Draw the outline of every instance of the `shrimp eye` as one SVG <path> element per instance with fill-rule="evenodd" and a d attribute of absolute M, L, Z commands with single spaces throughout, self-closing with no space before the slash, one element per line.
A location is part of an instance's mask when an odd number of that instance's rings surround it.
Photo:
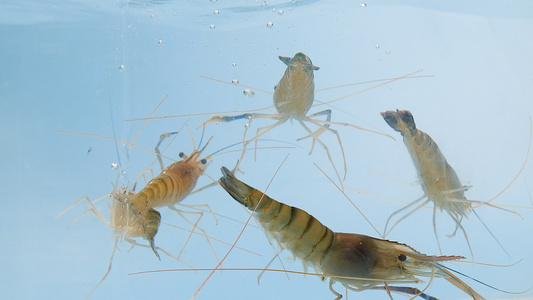
<path fill-rule="evenodd" d="M 406 256 L 405 254 L 400 254 L 398 257 L 399 260 L 401 261 L 405 261 L 407 257 Z"/>
<path fill-rule="evenodd" d="M 180 159 L 181 158 L 185 155 L 183 152 L 180 152 L 179 155 Z"/>
<path fill-rule="evenodd" d="M 206 159 L 202 159 L 200 162 L 205 165 L 207 162 L 207 160 Z"/>

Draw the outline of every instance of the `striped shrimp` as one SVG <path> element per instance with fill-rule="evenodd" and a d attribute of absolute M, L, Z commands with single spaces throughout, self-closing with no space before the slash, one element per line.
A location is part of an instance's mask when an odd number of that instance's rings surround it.
<path fill-rule="evenodd" d="M 473 209 L 472 204 L 487 205 L 514 213 L 520 216 L 518 213 L 499 207 L 487 202 L 471 200 L 466 199 L 464 192 L 470 187 L 462 185 L 460 180 L 454 169 L 450 165 L 433 139 L 427 134 L 416 127 L 413 116 L 409 110 L 398 110 L 396 111 L 388 111 L 380 113 L 386 122 L 396 131 L 400 132 L 406 145 L 414 164 L 418 174 L 424 195 L 406 206 L 395 212 L 388 218 L 384 233 L 384 236 L 402 220 L 431 201 L 434 203 L 433 212 L 433 227 L 439 249 L 441 249 L 436 227 L 436 210 L 445 211 L 451 217 L 455 224 L 455 229 L 451 236 L 455 235 L 458 229 L 462 231 L 468 245 L 470 251 L 473 257 L 472 249 L 466 232 L 461 223 L 464 218 L 468 218 L 468 216 Z M 417 203 L 415 208 L 402 217 L 387 231 L 388 224 L 392 217 Z M 484 223 L 483 224 L 503 250 L 509 255 L 500 243 Z"/>
<path fill-rule="evenodd" d="M 202 175 L 209 164 L 210 156 L 200 159 L 201 153 L 209 143 L 209 141 L 199 150 L 195 150 L 188 156 L 182 152 L 178 154 L 182 159 L 164 168 L 159 149 L 161 142 L 170 135 L 177 134 L 176 132 L 162 134 L 158 143 L 155 149 L 162 171 L 159 175 L 151 179 L 142 190 L 130 197 L 126 196 L 121 200 L 128 204 L 135 216 L 141 220 L 143 229 L 145 233 L 144 237 L 149 241 L 153 251 L 160 260 L 160 257 L 156 249 L 154 239 L 158 231 L 153 229 L 154 222 L 152 217 L 156 207 L 166 206 L 170 209 L 175 211 L 195 228 L 202 232 L 203 236 L 207 236 L 203 229 L 196 227 L 203 215 L 203 212 L 186 212 L 178 209 L 175 205 L 179 203 L 193 191 L 200 176 Z M 184 217 L 183 213 L 194 214 L 198 214 L 198 219 L 193 223 Z"/>
<path fill-rule="evenodd" d="M 416 288 L 401 286 L 392 286 L 388 284 L 410 284 L 423 282 L 417 277 L 443 278 L 461 290 L 474 299 L 485 299 L 468 285 L 453 274 L 441 262 L 463 259 L 463 256 L 431 256 L 425 255 L 404 244 L 363 235 L 350 233 L 338 233 L 333 231 L 303 210 L 274 200 L 260 191 L 240 181 L 227 169 L 222 167 L 223 176 L 219 181 L 220 185 L 238 202 L 253 212 L 256 219 L 265 231 L 268 237 L 276 241 L 283 249 L 287 249 L 297 258 L 301 259 L 305 267 L 313 267 L 318 273 L 330 278 L 328 286 L 337 299 L 342 299 L 342 295 L 333 289 L 333 284 L 338 282 L 346 288 L 357 292 L 367 290 L 385 290 L 389 293 L 394 292 L 413 295 L 426 299 L 437 299 L 424 293 L 427 288 L 420 290 Z"/>
<path fill-rule="evenodd" d="M 247 145 L 254 141 L 256 149 L 258 139 L 271 130 L 289 120 L 296 120 L 304 129 L 309 134 L 299 140 L 312 137 L 312 143 L 309 154 L 311 154 L 314 148 L 315 142 L 322 146 L 325 151 L 332 166 L 342 186 L 341 177 L 336 168 L 329 150 L 325 143 L 318 137 L 326 131 L 330 132 L 336 136 L 342 155 L 345 179 L 347 171 L 346 159 L 340 136 L 338 132 L 329 126 L 334 125 L 347 126 L 366 131 L 390 137 L 389 135 L 347 123 L 331 122 L 331 110 L 329 109 L 307 115 L 313 104 L 315 96 L 314 71 L 320 68 L 314 65 L 309 57 L 301 52 L 295 54 L 293 58 L 280 56 L 279 58 L 287 67 L 284 74 L 277 85 L 273 94 L 273 101 L 277 113 L 273 114 L 251 113 L 245 113 L 240 115 L 228 116 L 215 116 L 202 124 L 201 127 L 212 122 L 228 122 L 241 119 L 248 119 L 250 124 L 254 118 L 263 118 L 277 120 L 272 124 L 264 127 L 258 128 L 254 137 L 244 142 L 243 150 L 240 161 L 242 161 Z M 304 122 L 312 123 L 319 128 L 313 132 Z M 321 116 L 325 116 L 325 120 L 316 119 Z M 341 99 L 337 99 L 325 103 L 330 103 Z M 399 77 L 388 81 L 389 82 L 399 79 Z"/>

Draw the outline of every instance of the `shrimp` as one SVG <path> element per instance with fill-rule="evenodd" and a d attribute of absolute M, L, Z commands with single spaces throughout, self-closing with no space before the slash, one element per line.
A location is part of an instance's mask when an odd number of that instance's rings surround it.
<path fill-rule="evenodd" d="M 113 229 L 114 243 L 112 254 L 111 254 L 107 271 L 98 283 L 85 297 L 85 299 L 89 298 L 93 293 L 107 277 L 111 270 L 112 263 L 119 239 L 126 241 L 134 246 L 138 245 L 144 247 L 148 246 L 136 243 L 135 238 L 144 238 L 148 236 L 153 238 L 157 234 L 161 221 L 161 216 L 159 212 L 153 209 L 149 210 L 146 214 L 146 220 L 143 222 L 133 213 L 124 199 L 135 196 L 134 186 L 132 189 L 121 187 L 123 188 L 115 188 L 111 193 L 92 201 L 86 196 L 81 198 L 55 217 L 56 219 L 78 204 L 85 200 L 88 204 L 89 208 L 79 216 L 72 221 L 71 224 L 87 213 L 92 213 L 105 224 L 109 227 Z M 95 206 L 95 203 L 105 198 L 111 198 L 109 205 L 110 219 L 109 222 Z M 170 257 L 178 259 L 161 248 L 157 248 Z M 137 176 L 139 178 L 152 170 L 148 169 Z"/>
<path fill-rule="evenodd" d="M 468 216 L 473 209 L 472 204 L 478 204 L 492 206 L 519 215 L 518 213 L 496 206 L 488 202 L 469 200 L 463 194 L 470 186 L 463 186 L 455 170 L 451 167 L 435 142 L 430 136 L 416 127 L 413 116 L 409 110 L 398 110 L 382 112 L 381 114 L 385 121 L 396 131 L 400 132 L 406 145 L 414 164 L 418 174 L 424 195 L 401 209 L 392 213 L 388 219 L 385 227 L 384 234 L 386 237 L 388 224 L 392 217 L 398 213 L 425 199 L 424 201 L 411 211 L 401 218 L 390 228 L 389 232 L 402 220 L 431 201 L 434 203 L 433 212 L 433 226 L 439 250 L 441 249 L 436 227 L 436 210 L 445 211 L 451 217 L 455 224 L 455 229 L 451 236 L 455 235 L 458 229 L 462 231 L 466 240 L 471 253 L 473 257 L 472 249 L 466 232 L 461 223 L 464 218 L 468 218 Z M 504 251 L 509 255 L 497 239 L 488 228 L 489 232 Z"/>
<path fill-rule="evenodd" d="M 149 181 L 144 188 L 132 197 L 125 197 L 124 200 L 130 207 L 132 212 L 143 222 L 142 227 L 145 232 L 145 238 L 149 241 L 153 251 L 160 260 L 160 257 L 156 249 L 154 240 L 157 230 L 153 229 L 154 224 L 153 219 L 149 219 L 149 214 L 153 214 L 154 208 L 166 206 L 170 209 L 175 211 L 195 228 L 197 228 L 207 237 L 203 229 L 196 227 L 203 215 L 203 212 L 185 212 L 174 207 L 191 193 L 196 185 L 198 178 L 202 175 L 209 164 L 210 157 L 199 159 L 202 152 L 209 143 L 209 141 L 199 150 L 195 150 L 188 156 L 182 152 L 178 154 L 182 160 L 173 163 L 167 167 L 163 168 L 159 146 L 164 139 L 178 132 L 163 133 L 155 149 L 162 171 L 159 175 Z M 183 213 L 196 214 L 200 215 L 194 224 L 184 217 Z"/>
<path fill-rule="evenodd" d="M 248 119 L 250 124 L 254 118 L 263 118 L 277 120 L 272 124 L 264 127 L 258 128 L 254 137 L 243 142 L 244 146 L 240 161 L 242 161 L 247 145 L 254 141 L 257 149 L 257 142 L 259 138 L 271 130 L 289 120 L 294 120 L 298 122 L 309 135 L 308 135 L 297 140 L 312 137 L 312 144 L 309 154 L 311 154 L 314 148 L 315 142 L 322 146 L 325 151 L 332 166 L 342 186 L 342 180 L 336 168 L 329 150 L 325 143 L 318 137 L 326 131 L 330 132 L 336 136 L 342 155 L 345 179 L 347 171 L 346 159 L 340 136 L 338 132 L 329 126 L 334 125 L 347 126 L 366 131 L 390 137 L 389 135 L 347 123 L 332 122 L 330 109 L 307 115 L 314 102 L 315 87 L 314 82 L 314 72 L 320 68 L 314 65 L 309 57 L 302 52 L 298 52 L 292 58 L 288 57 L 279 56 L 279 58 L 287 67 L 283 76 L 276 87 L 273 96 L 274 104 L 277 114 L 248 113 L 232 116 L 215 116 L 203 123 L 200 127 L 212 122 L 228 122 L 241 119 Z M 319 128 L 313 132 L 304 122 L 312 123 Z M 325 120 L 320 120 L 315 117 L 325 116 Z"/>
<path fill-rule="evenodd" d="M 430 256 L 422 254 L 406 244 L 375 238 L 369 236 L 350 233 L 338 233 L 333 231 L 302 209 L 286 205 L 271 198 L 262 192 L 240 181 L 226 168 L 222 167 L 223 176 L 219 179 L 219 184 L 238 202 L 253 212 L 254 216 L 269 238 L 279 243 L 282 249 L 287 249 L 297 258 L 301 259 L 305 268 L 311 267 L 324 276 L 330 278 L 329 287 L 336 300 L 341 299 L 342 295 L 333 289 L 333 284 L 338 282 L 348 289 L 356 292 L 372 289 L 409 294 L 427 299 L 437 299 L 424 293 L 426 288 L 422 291 L 416 288 L 400 286 L 390 286 L 389 284 L 405 283 L 409 284 L 422 282 L 418 277 L 443 278 L 467 294 L 474 299 L 485 299 L 464 282 L 451 273 L 449 268 L 439 262 L 465 259 L 461 256 Z"/>

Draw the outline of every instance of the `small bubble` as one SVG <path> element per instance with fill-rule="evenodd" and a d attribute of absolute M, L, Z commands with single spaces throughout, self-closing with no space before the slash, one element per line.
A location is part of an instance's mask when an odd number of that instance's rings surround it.
<path fill-rule="evenodd" d="M 118 168 L 118 164 L 116 163 L 112 163 L 111 165 L 111 169 L 117 169 Z"/>
<path fill-rule="evenodd" d="M 255 95 L 254 91 L 253 91 L 249 89 L 244 89 L 243 91 L 243 95 L 247 96 L 248 97 L 254 97 Z"/>
<path fill-rule="evenodd" d="M 266 1 L 262 1 L 262 6 L 264 7 L 268 6 L 267 5 Z"/>
<path fill-rule="evenodd" d="M 276 12 L 276 9 L 274 8 L 273 7 L 272 12 Z"/>
<path fill-rule="evenodd" d="M 380 48 L 380 45 L 376 45 L 375 48 L 378 49 Z"/>
<path fill-rule="evenodd" d="M 209 26 L 212 30 L 213 29 L 215 28 L 215 25 L 213 24 Z"/>
<path fill-rule="evenodd" d="M 361 3 L 360 6 L 362 7 L 366 7 L 367 5 L 367 3 Z"/>
<path fill-rule="evenodd" d="M 232 65 L 234 68 L 237 64 L 236 63 L 232 63 Z"/>
<path fill-rule="evenodd" d="M 156 17 L 152 14 L 151 17 L 152 18 Z"/>
<path fill-rule="evenodd" d="M 248 123 L 246 125 L 245 123 L 245 128 L 247 128 L 251 125 Z"/>
<path fill-rule="evenodd" d="M 234 107 L 233 112 L 236 112 L 238 110 L 235 108 Z"/>
<path fill-rule="evenodd" d="M 118 66 L 119 71 L 123 71 L 124 67 L 124 65 L 119 65 L 119 68 Z"/>
<path fill-rule="evenodd" d="M 152 9 L 148 9 L 148 12 L 152 12 Z"/>
<path fill-rule="evenodd" d="M 280 15 L 283 15 L 284 11 L 282 10 L 278 10 L 278 12 L 276 12 Z"/>
<path fill-rule="evenodd" d="M 239 84 L 239 80 L 235 79 L 233 79 L 232 82 L 232 84 L 236 85 Z"/>
<path fill-rule="evenodd" d="M 272 28 L 273 26 L 273 22 L 267 22 L 267 24 L 266 24 L 268 28 Z"/>
<path fill-rule="evenodd" d="M 164 41 L 162 40 L 158 40 L 158 44 L 161 45 L 165 44 L 164 43 Z"/>
<path fill-rule="evenodd" d="M 219 14 L 219 10 L 214 10 L 213 14 L 218 15 Z"/>
<path fill-rule="evenodd" d="M 215 125 L 219 125 L 219 122 L 215 122 Z"/>

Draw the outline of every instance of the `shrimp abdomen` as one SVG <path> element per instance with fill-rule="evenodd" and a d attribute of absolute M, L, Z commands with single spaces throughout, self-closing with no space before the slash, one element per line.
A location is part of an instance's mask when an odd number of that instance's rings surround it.
<path fill-rule="evenodd" d="M 288 250 L 296 257 L 302 259 L 304 263 L 313 266 L 319 265 L 322 258 L 329 248 L 333 240 L 333 232 L 310 214 L 301 209 L 281 203 L 272 198 L 240 181 L 226 168 L 222 166 L 222 173 L 225 175 L 218 181 L 221 185 L 233 198 L 246 207 L 254 212 L 254 215 L 270 237 L 272 237 L 284 248 Z"/>

